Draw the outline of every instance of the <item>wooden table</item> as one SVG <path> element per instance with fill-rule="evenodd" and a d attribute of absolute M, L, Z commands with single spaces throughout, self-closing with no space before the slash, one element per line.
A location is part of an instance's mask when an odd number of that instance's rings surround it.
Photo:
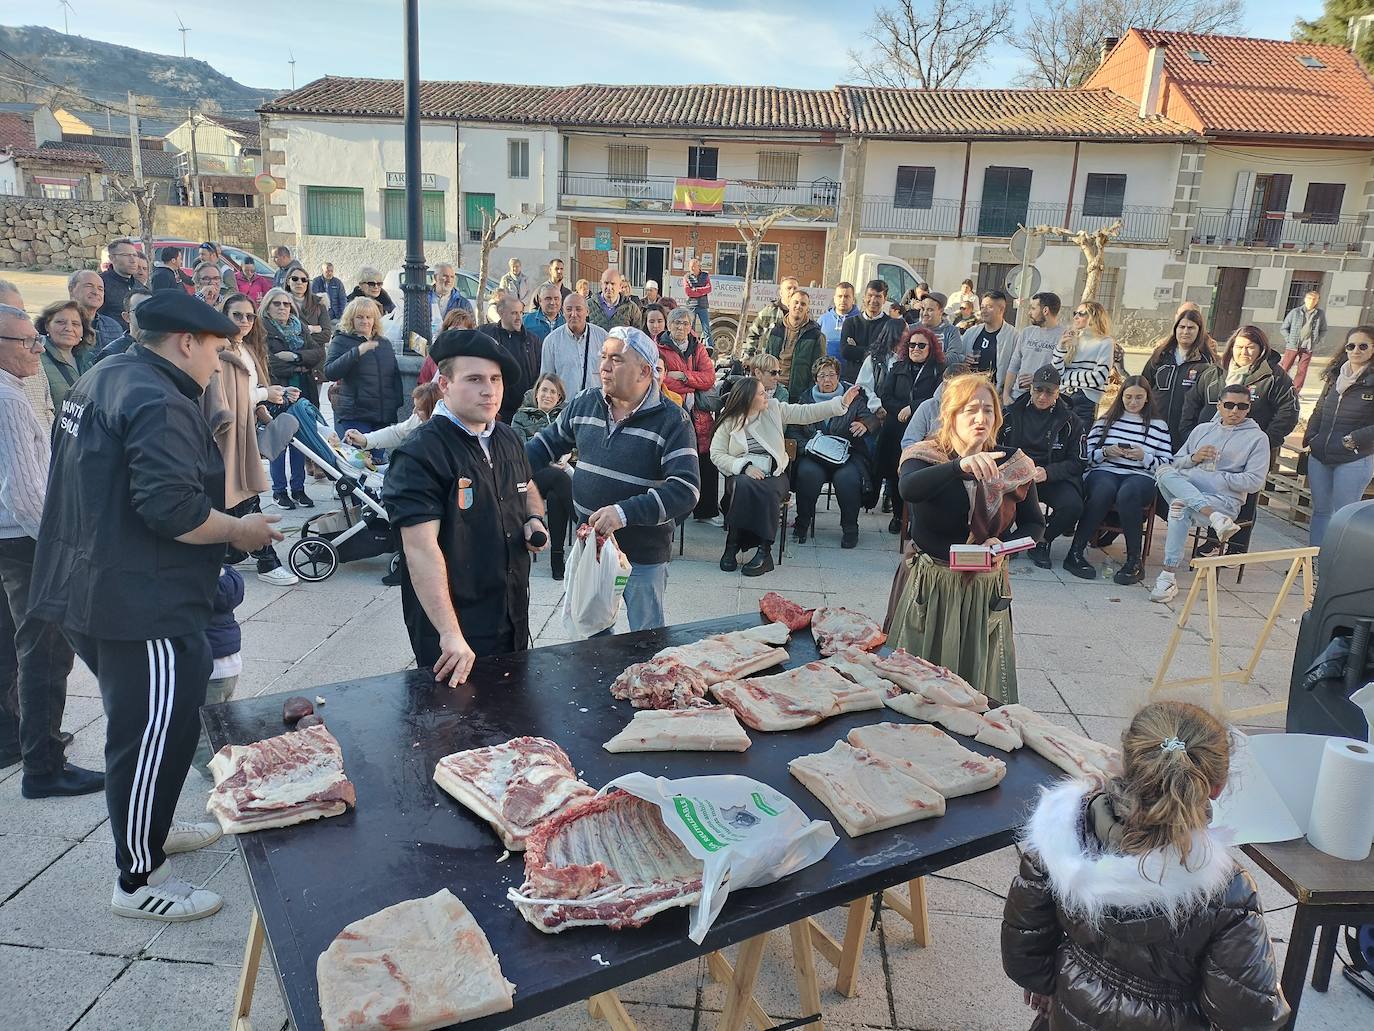
<path fill-rule="evenodd" d="M 632 770 L 671 778 L 707 773 L 750 775 L 789 796 L 810 818 L 832 819 L 826 807 L 787 773 L 787 763 L 797 755 L 826 750 L 855 726 L 910 719 L 889 709 L 851 713 L 786 734 L 750 732 L 752 746 L 743 753 L 607 753 L 601 745 L 627 724 L 634 709 L 611 696 L 607 686 L 628 665 L 661 649 L 759 623 L 757 616 L 738 616 L 479 659 L 467 684 L 457 690 L 435 685 L 431 674 L 413 671 L 300 690 L 327 699 L 319 711 L 342 747 L 345 769 L 357 789 L 358 808 L 338 817 L 237 836 L 256 907 L 245 958 L 245 984 L 265 945 L 274 960 L 289 1013 L 298 1031 L 318 1031 L 321 1022 L 315 974 L 316 959 L 346 924 L 404 899 L 425 897 L 446 886 L 461 898 L 486 933 L 508 978 L 518 986 L 513 1010 L 464 1024 L 465 1031 L 493 1031 L 584 999 L 617 1031 L 634 1026 L 614 993 L 623 984 L 704 957 L 712 977 L 729 985 L 721 1027 L 775 1026 L 753 998 L 766 935 L 786 928 L 791 937 L 803 1012 L 813 1024 L 821 1018 L 812 951 L 838 967 L 841 990 L 851 995 L 869 898 L 878 892 L 1010 844 L 1042 787 L 1063 775 L 1029 748 L 1003 755 L 1007 777 L 992 790 L 951 800 L 945 816 L 839 841 L 825 859 L 773 884 L 734 892 L 700 947 L 688 940 L 686 910 L 664 912 L 636 931 L 584 926 L 555 935 L 542 934 L 517 915 L 505 893 L 524 879 L 520 855 L 502 861 L 503 846 L 488 826 L 433 784 L 437 758 L 458 750 L 502 742 L 520 734 L 544 735 L 562 744 L 586 782 L 597 786 Z M 208 706 L 201 712 L 213 747 L 254 741 L 283 732 L 281 695 Z M 844 946 L 830 940 L 810 918 L 856 900 Z M 818 658 L 811 636 L 801 632 L 789 642 L 789 668 Z M 918 887 L 909 905 L 919 935 L 924 899 Z M 235 1012 L 246 1027 L 251 995 L 241 993 Z M 742 945 L 733 967 L 718 953 L 736 942 Z"/>
<path fill-rule="evenodd" d="M 1312 979 L 1313 988 L 1324 993 L 1328 988 L 1340 926 L 1374 922 L 1374 854 L 1360 862 L 1343 861 L 1320 851 L 1303 839 L 1292 841 L 1244 845 L 1241 849 L 1297 901 L 1291 937 L 1280 983 L 1294 1014 L 1287 1027 L 1294 1028 L 1315 940 L 1320 933 Z"/>

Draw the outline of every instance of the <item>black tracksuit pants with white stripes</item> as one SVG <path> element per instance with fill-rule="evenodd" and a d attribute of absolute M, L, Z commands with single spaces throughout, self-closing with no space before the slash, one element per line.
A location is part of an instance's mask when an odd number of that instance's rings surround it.
<path fill-rule="evenodd" d="M 205 701 L 207 685 L 213 666 L 209 645 L 203 633 L 146 641 L 128 641 L 94 638 L 67 630 L 73 648 L 97 677 L 107 722 L 105 757 L 105 789 L 120 876 L 128 888 L 141 885 L 165 860 L 163 846 L 200 736 L 199 710 Z"/>

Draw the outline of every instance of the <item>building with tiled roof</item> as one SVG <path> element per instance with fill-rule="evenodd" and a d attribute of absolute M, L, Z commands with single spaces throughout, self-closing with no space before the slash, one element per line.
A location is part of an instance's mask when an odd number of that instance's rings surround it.
<path fill-rule="evenodd" d="M 898 294 L 922 276 L 946 291 L 970 274 L 980 290 L 1003 287 L 1016 262 L 1007 241 L 1019 225 L 1047 225 L 1092 230 L 1121 222 L 1098 295 L 1114 314 L 1167 320 L 1182 299 L 1216 308 L 1219 331 L 1238 319 L 1276 326 L 1293 290 L 1316 284 L 1332 295 L 1331 325 L 1353 324 L 1367 308 L 1370 147 L 1374 134 L 1359 114 L 1336 125 L 1329 112 L 1374 103 L 1370 82 L 1343 51 L 1311 47 L 1280 76 L 1273 54 L 1298 45 L 1192 36 L 1150 53 L 1162 35 L 1131 32 L 1082 90 L 915 90 L 845 84 L 823 91 L 725 85 L 527 85 L 456 81 L 421 83 L 424 232 L 430 252 L 474 264 L 483 224 L 497 211 L 535 216 L 530 228 L 506 238 L 494 257 L 498 267 L 510 256 L 538 269 L 555 253 L 567 263 L 569 279 L 595 279 L 613 264 L 638 288 L 652 278 L 671 294 L 687 260 L 696 255 L 724 282 L 744 267 L 736 219 L 783 209 L 760 257 L 760 279 L 774 282 L 787 271 L 816 284 L 833 283 L 851 255 L 870 255 Z M 286 242 L 309 265 L 329 257 L 345 278 L 359 265 L 399 265 L 404 245 L 403 86 L 398 80 L 326 76 L 260 107 L 264 164 L 282 187 L 267 203 L 270 242 Z M 1289 147 L 1308 159 L 1301 173 L 1240 145 L 1277 125 L 1271 93 L 1311 70 L 1315 86 L 1290 110 L 1304 113 L 1310 134 Z M 1044 286 L 1071 300 L 1085 279 L 1081 251 L 1073 244 L 1051 243 L 1036 266 Z M 1205 52 L 1215 69 L 1173 68 L 1189 49 Z"/>
<path fill-rule="evenodd" d="M 1150 49 L 1163 48 L 1164 56 L 1155 111 L 1212 138 L 1253 138 L 1278 137 L 1334 143 L 1374 144 L 1374 85 L 1354 55 L 1341 47 L 1297 42 L 1131 29 L 1116 45 L 1085 83 L 1085 89 L 1108 89 L 1138 104 L 1149 77 Z"/>

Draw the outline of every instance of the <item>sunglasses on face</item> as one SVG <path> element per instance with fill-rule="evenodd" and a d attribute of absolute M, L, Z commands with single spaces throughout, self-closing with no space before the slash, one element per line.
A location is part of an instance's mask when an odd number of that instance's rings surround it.
<path fill-rule="evenodd" d="M 1220 403 L 1220 407 L 1227 411 L 1240 410 L 1248 410 L 1251 406 L 1249 402 L 1234 402 L 1224 401 Z"/>
<path fill-rule="evenodd" d="M 1073 317 L 1080 318 L 1085 318 L 1089 317 L 1089 312 L 1080 310 L 1078 310 L 1073 312 Z"/>
<path fill-rule="evenodd" d="M 377 287 L 381 286 L 381 283 L 377 281 L 360 281 L 359 285 L 369 287 Z"/>
<path fill-rule="evenodd" d="M 1374 346 L 1367 342 L 1352 342 L 1345 345 L 1345 350 L 1352 353 L 1357 352 L 1363 352 L 1369 350 Z"/>
<path fill-rule="evenodd" d="M 230 312 L 230 318 L 236 321 L 249 322 L 255 321 L 256 317 L 255 313 L 243 312 Z"/>
<path fill-rule="evenodd" d="M 269 307 L 290 307 L 290 302 L 282 300 L 275 300 L 270 303 Z"/>
<path fill-rule="evenodd" d="M 288 282 L 297 283 L 308 283 L 308 279 L 302 277 L 298 277 L 294 276 L 292 277 L 288 277 Z"/>
<path fill-rule="evenodd" d="M 908 344 L 909 350 L 920 350 L 927 349 L 929 345 L 927 341 L 913 341 Z"/>

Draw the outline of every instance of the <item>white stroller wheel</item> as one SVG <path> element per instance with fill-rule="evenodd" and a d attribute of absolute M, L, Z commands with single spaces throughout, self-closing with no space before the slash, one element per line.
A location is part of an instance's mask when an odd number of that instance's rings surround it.
<path fill-rule="evenodd" d="M 393 553 L 389 563 L 389 572 L 392 576 L 398 573 L 402 564 L 403 556 L 401 550 Z"/>
<path fill-rule="evenodd" d="M 339 563 L 337 551 L 326 539 L 312 537 L 294 543 L 288 554 L 288 564 L 293 572 L 302 580 L 309 582 L 319 582 L 325 580 L 335 572 Z"/>

